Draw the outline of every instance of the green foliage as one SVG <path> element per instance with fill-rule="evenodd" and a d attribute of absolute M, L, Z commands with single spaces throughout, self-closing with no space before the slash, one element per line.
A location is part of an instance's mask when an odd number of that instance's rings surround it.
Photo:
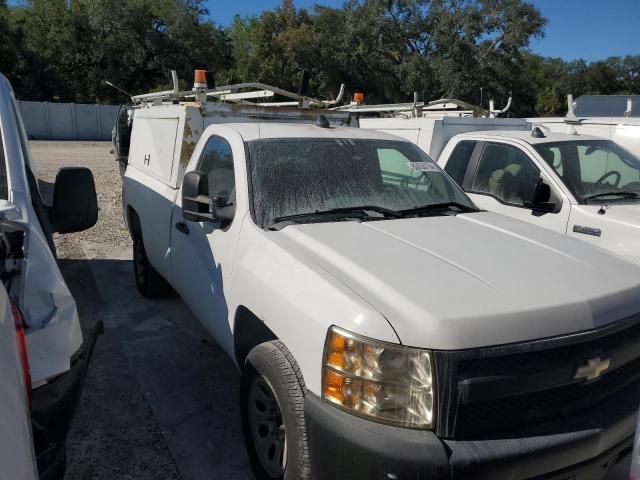
<path fill-rule="evenodd" d="M 208 18 L 202 0 L 29 0 L 12 10 L 12 19 L 16 35 L 25 39 L 21 45 L 22 61 L 20 80 L 15 86 L 19 96 L 37 100 L 86 101 L 115 102 L 124 100 L 122 95 L 104 85 L 102 80 L 107 79 L 131 92 L 148 91 L 168 82 L 168 73 L 173 67 L 183 79 L 191 78 L 194 67 L 215 70 L 231 66 L 231 47 L 227 35 Z"/>
<path fill-rule="evenodd" d="M 303 70 L 311 72 L 310 94 L 324 98 L 336 96 L 342 82 L 351 90 L 364 90 L 369 102 L 409 101 L 416 90 L 428 100 L 452 96 L 478 105 L 482 97 L 485 108 L 490 97 L 501 105 L 513 91 L 515 115 L 563 115 L 566 110 L 566 93 L 589 94 L 640 93 L 640 56 L 608 59 L 588 64 L 581 60 L 570 62 L 531 54 L 528 50 L 530 40 L 543 35 L 546 21 L 535 7 L 523 0 L 347 0 L 342 9 L 316 6 L 311 9 L 296 9 L 292 0 L 283 0 L 280 6 L 259 16 L 237 17 L 224 30 L 211 21 L 202 0 L 25 0 L 18 6 L 6 7 L 6 0 L 0 0 L 0 70 L 10 77 L 21 99 L 90 102 L 124 102 L 124 96 L 102 84 L 105 78 L 135 94 L 169 86 L 169 70 L 176 69 L 186 88 L 196 67 L 214 71 L 218 84 L 251 81 L 259 81 L 297 91 Z"/>
<path fill-rule="evenodd" d="M 530 89 L 536 101 L 530 106 L 530 111 L 543 116 L 552 115 L 565 115 L 567 110 L 566 99 L 567 94 L 571 93 L 575 96 L 586 95 L 640 94 L 640 56 L 614 57 L 588 64 L 582 60 L 566 62 L 558 58 L 545 58 L 540 56 L 528 54 L 525 58 L 523 76 L 530 79 Z"/>
<path fill-rule="evenodd" d="M 290 86 L 296 85 L 301 69 L 312 71 L 314 94 L 325 95 L 337 92 L 340 82 L 365 90 L 369 99 L 376 101 L 407 100 L 415 90 L 425 92 L 429 97 L 454 96 L 476 100 L 481 86 L 505 96 L 512 87 L 512 71 L 522 64 L 522 52 L 531 38 L 542 34 L 545 21 L 533 7 L 519 0 L 351 0 L 341 10 L 317 6 L 311 11 L 294 8 L 290 2 L 285 2 L 276 10 L 245 19 L 236 18 L 228 31 L 235 46 L 235 64 L 232 77 L 273 82 Z"/>
<path fill-rule="evenodd" d="M 9 17 L 9 12 L 5 0 L 0 0 L 0 72 L 6 72 L 7 75 L 13 75 L 16 69 L 18 58 L 16 46 L 14 42 L 14 34 L 11 29 Z"/>

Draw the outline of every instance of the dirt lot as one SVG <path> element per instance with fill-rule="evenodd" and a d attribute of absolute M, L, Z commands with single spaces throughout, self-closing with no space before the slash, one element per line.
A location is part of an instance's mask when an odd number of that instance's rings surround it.
<path fill-rule="evenodd" d="M 86 166 L 92 169 L 96 182 L 100 211 L 98 224 L 89 231 L 55 238 L 62 271 L 78 303 L 81 319 L 86 320 L 98 317 L 105 322 L 105 332 L 98 342 L 80 406 L 68 443 L 69 466 L 67 480 L 102 479 L 108 480 L 193 479 L 239 480 L 252 478 L 245 451 L 239 422 L 238 403 L 238 377 L 234 366 L 199 325 L 181 301 L 177 298 L 149 301 L 140 296 L 135 287 L 131 263 L 131 245 L 121 213 L 121 182 L 117 166 L 109 154 L 110 144 L 105 142 L 31 142 L 31 150 L 44 194 L 49 194 L 58 169 L 63 166 Z M 609 476 L 607 480 L 628 480 L 629 465 L 618 466 Z"/>

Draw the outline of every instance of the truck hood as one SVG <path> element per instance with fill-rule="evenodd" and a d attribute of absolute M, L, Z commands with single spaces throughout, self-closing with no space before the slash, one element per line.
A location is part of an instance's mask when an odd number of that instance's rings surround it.
<path fill-rule="evenodd" d="M 603 219 L 618 223 L 627 226 L 631 228 L 640 229 L 640 203 L 631 203 L 627 204 L 613 203 L 604 206 L 606 212 L 603 216 L 597 213 L 603 206 L 595 204 L 591 205 L 582 205 L 573 208 L 579 208 L 594 214 L 598 214 Z"/>
<path fill-rule="evenodd" d="M 625 259 L 640 265 L 640 220 L 640 204 L 636 203 L 630 204 L 613 203 L 605 206 L 605 214 L 598 213 L 601 209 L 601 205 L 581 205 L 573 206 L 569 228 L 571 230 L 577 225 L 595 228 L 601 231 L 601 236 L 597 238 L 586 238 L 594 244 L 610 250 Z"/>
<path fill-rule="evenodd" d="M 312 262 L 337 279 L 381 313 L 395 330 L 402 344 L 433 349 L 461 349 L 506 344 L 568 334 L 597 328 L 637 314 L 640 310 L 640 269 L 596 247 L 508 217 L 488 212 L 461 215 L 378 221 L 359 223 L 354 221 L 290 226 L 272 234 L 275 241 L 307 262 Z M 339 326 L 341 320 L 337 317 L 333 322 Z"/>

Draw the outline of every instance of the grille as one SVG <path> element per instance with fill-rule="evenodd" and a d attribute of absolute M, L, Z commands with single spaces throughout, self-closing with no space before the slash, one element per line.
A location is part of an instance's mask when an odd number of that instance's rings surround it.
<path fill-rule="evenodd" d="M 635 318 L 601 330 L 565 337 L 518 345 L 454 352 L 435 352 L 438 389 L 437 433 L 443 437 L 460 440 L 494 437 L 544 422 L 551 421 L 590 410 L 628 389 L 635 389 L 640 396 L 640 318 Z M 575 378 L 577 369 L 596 357 L 610 360 L 610 366 L 598 379 L 590 380 Z"/>

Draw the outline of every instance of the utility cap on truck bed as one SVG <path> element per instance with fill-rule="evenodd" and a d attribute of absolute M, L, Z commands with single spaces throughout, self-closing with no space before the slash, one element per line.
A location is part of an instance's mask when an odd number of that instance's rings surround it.
<path fill-rule="evenodd" d="M 166 149 L 172 153 L 176 164 L 180 167 L 172 173 L 172 162 L 154 162 L 158 169 L 155 173 L 164 181 L 168 181 L 175 187 L 204 129 L 211 124 L 266 122 L 304 123 L 315 124 L 328 122 L 330 127 L 350 125 L 350 114 L 328 108 L 339 103 L 344 95 L 344 83 L 334 100 L 320 100 L 261 83 L 243 83 L 208 89 L 205 72 L 196 70 L 194 89 L 181 92 L 176 72 L 172 70 L 173 90 L 131 96 L 132 105 L 125 106 L 120 112 L 112 133 L 115 159 L 119 161 L 121 176 L 125 173 L 127 166 L 131 161 L 130 147 L 137 151 L 133 141 L 147 145 L 159 145 L 155 154 L 146 151 L 142 161 L 150 155 L 156 157 L 160 150 Z M 272 100 L 277 96 L 284 97 L 287 101 L 261 101 Z"/>

